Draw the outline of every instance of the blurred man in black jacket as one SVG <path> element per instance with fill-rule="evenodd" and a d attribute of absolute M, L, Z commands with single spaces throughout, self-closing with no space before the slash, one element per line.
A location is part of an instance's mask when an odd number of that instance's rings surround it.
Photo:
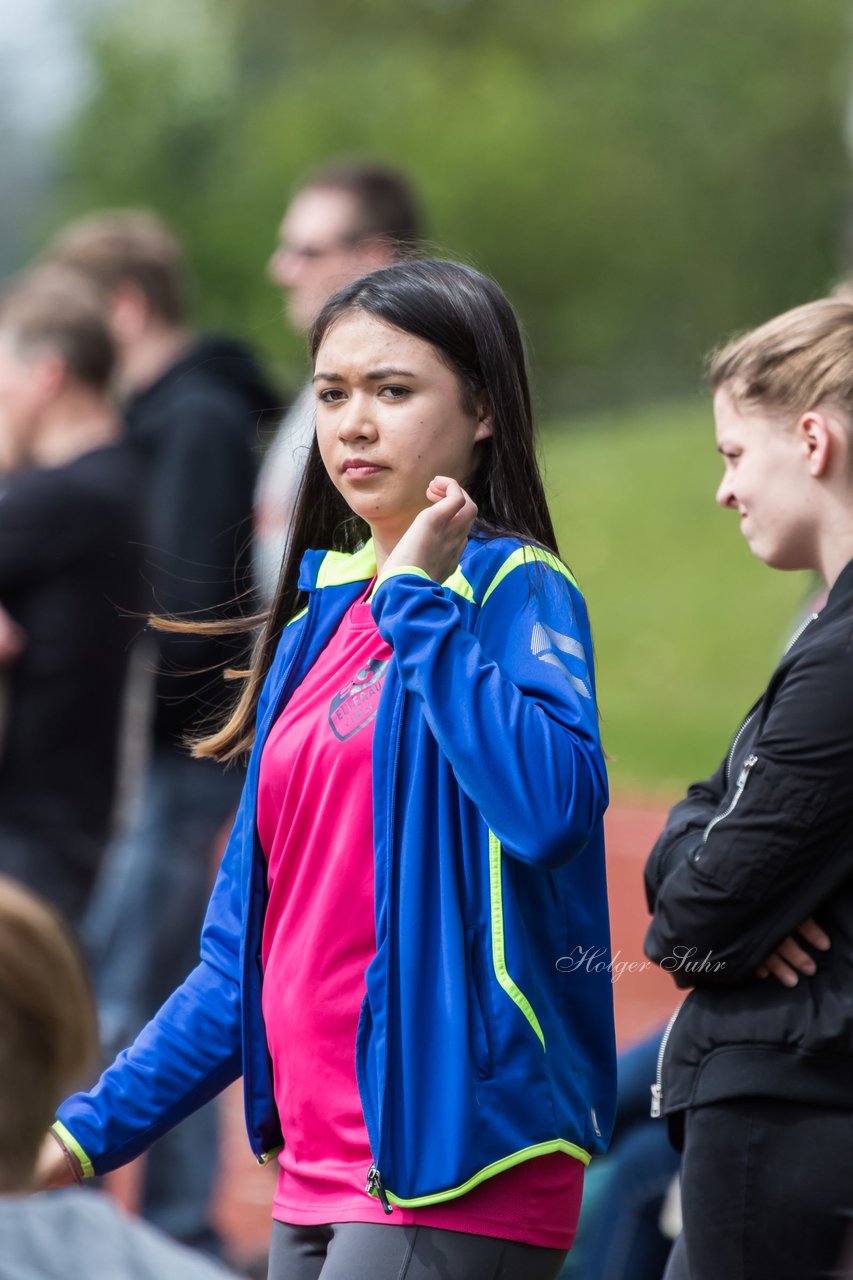
<path fill-rule="evenodd" d="M 207 619 L 251 611 L 251 518 L 256 469 L 255 451 L 261 419 L 278 404 L 251 351 L 231 339 L 199 337 L 187 327 L 187 273 L 181 248 L 171 231 L 152 214 L 129 211 L 94 215 L 66 229 L 49 250 L 48 257 L 84 274 L 99 287 L 119 355 L 118 378 L 130 439 L 144 465 L 147 524 L 144 571 L 151 612 Z M 212 847 L 235 806 L 242 781 L 238 769 L 226 773 L 212 761 L 191 759 L 183 743 L 205 722 L 220 714 L 229 695 L 221 671 L 242 655 L 229 639 L 157 633 L 155 641 L 156 686 L 149 762 L 128 829 L 111 852 L 88 925 L 105 1049 L 110 1056 L 130 1040 L 197 961 L 197 944 L 210 882 Z M 216 1251 L 218 1244 L 208 1213 L 216 1165 L 215 1117 L 210 1106 L 161 1141 L 149 1156 L 142 1208 L 146 1216 L 178 1239 Z"/>
<path fill-rule="evenodd" d="M 80 924 L 111 830 L 118 772 L 119 742 L 129 655 L 143 605 L 140 545 L 142 534 L 138 464 L 122 440 L 122 424 L 107 391 L 116 353 L 94 295 L 67 273 L 46 268 L 22 279 L 0 302 L 0 436 L 6 477 L 0 501 L 0 664 L 4 671 L 5 708 L 0 755 L 0 868 L 48 898 L 76 928 Z"/>

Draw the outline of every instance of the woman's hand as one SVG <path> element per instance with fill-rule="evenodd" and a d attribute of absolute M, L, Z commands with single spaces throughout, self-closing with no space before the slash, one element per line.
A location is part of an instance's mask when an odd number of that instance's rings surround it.
<path fill-rule="evenodd" d="M 397 567 L 410 566 L 422 569 L 435 581 L 441 583 L 458 567 L 472 525 L 477 513 L 477 507 L 462 487 L 452 478 L 437 476 L 431 481 L 426 493 L 431 506 L 420 512 L 388 557 L 382 569 L 382 575 Z"/>
<path fill-rule="evenodd" d="M 812 976 L 816 971 L 815 961 L 800 945 L 797 935 L 818 950 L 825 951 L 830 948 L 831 942 L 828 936 L 813 919 L 809 918 L 796 930 L 796 934 L 785 939 L 755 972 L 758 977 L 764 978 L 773 975 L 786 987 L 795 987 L 799 981 L 799 975 Z"/>
<path fill-rule="evenodd" d="M 49 1132 L 44 1138 L 37 1161 L 33 1184 L 35 1190 L 47 1190 L 69 1186 L 82 1181 L 83 1173 L 75 1156 L 63 1146 L 53 1133 Z"/>

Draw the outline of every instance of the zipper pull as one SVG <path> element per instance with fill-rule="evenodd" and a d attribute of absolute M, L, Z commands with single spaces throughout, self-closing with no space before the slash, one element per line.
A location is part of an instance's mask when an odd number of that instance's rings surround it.
<path fill-rule="evenodd" d="M 283 1148 L 283 1143 L 278 1146 L 256 1157 L 257 1163 L 260 1166 L 265 1166 L 275 1159 L 282 1150 Z"/>
<path fill-rule="evenodd" d="M 752 769 L 758 762 L 758 756 L 751 752 L 745 759 L 737 778 L 733 796 L 725 810 L 714 817 L 705 828 L 703 839 L 703 847 L 714 828 L 734 811 L 745 789 L 749 774 Z M 698 863 L 702 855 L 701 848 L 689 855 L 693 863 Z"/>
<path fill-rule="evenodd" d="M 651 1098 L 650 1117 L 656 1119 L 660 1118 L 662 1103 L 662 1089 L 660 1084 L 654 1082 L 651 1086 Z"/>
<path fill-rule="evenodd" d="M 758 758 L 755 754 L 749 754 L 744 761 L 736 782 L 736 788 L 742 790 L 745 785 L 749 773 L 757 762 Z"/>
<path fill-rule="evenodd" d="M 389 1201 L 384 1187 L 382 1183 L 379 1171 L 375 1164 L 372 1164 L 368 1171 L 365 1189 L 367 1193 L 379 1198 L 380 1202 L 385 1213 L 390 1215 L 393 1211 L 393 1207 Z"/>

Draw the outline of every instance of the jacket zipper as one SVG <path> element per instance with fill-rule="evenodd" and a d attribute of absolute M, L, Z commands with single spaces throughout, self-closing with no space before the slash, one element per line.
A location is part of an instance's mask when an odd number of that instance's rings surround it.
<path fill-rule="evenodd" d="M 661 1041 L 657 1062 L 656 1080 L 651 1087 L 651 1117 L 656 1119 L 660 1117 L 663 1103 L 662 1082 L 663 1065 L 668 1041 L 677 1018 L 683 1007 L 683 1001 L 669 1021 Z M 752 753 L 745 759 L 737 780 L 735 792 L 729 804 L 722 814 L 717 815 L 706 827 L 703 843 L 707 841 L 710 833 L 716 825 L 733 812 L 745 788 L 750 772 L 758 761 L 758 757 Z M 748 722 L 747 719 L 736 737 L 735 743 Z"/>
<path fill-rule="evenodd" d="M 746 785 L 750 772 L 758 761 L 758 757 L 752 753 L 746 757 L 737 779 L 735 792 L 728 806 L 722 813 L 715 816 L 708 824 L 704 832 L 703 843 L 706 843 L 712 830 L 723 820 L 731 814 L 737 805 Z"/>
<path fill-rule="evenodd" d="M 662 1073 L 665 1054 L 669 1038 L 677 1018 L 683 1007 L 683 1002 L 671 1017 L 664 1032 L 659 1049 L 655 1082 L 651 1086 L 651 1106 L 650 1113 L 652 1118 L 660 1118 L 663 1100 L 662 1089 Z M 731 814 L 735 808 L 745 788 L 750 772 L 758 761 L 758 757 L 752 753 L 746 757 L 737 779 L 735 793 L 725 811 L 713 818 L 706 828 L 703 843 L 707 841 L 709 834 L 716 825 Z M 748 717 L 735 739 L 735 744 L 749 721 Z"/>
<path fill-rule="evenodd" d="M 393 1211 L 393 1207 L 388 1200 L 386 1191 L 382 1183 L 379 1171 L 375 1164 L 371 1164 L 367 1174 L 367 1179 L 365 1189 L 367 1193 L 379 1198 L 385 1213 L 389 1214 Z"/>
<path fill-rule="evenodd" d="M 651 1087 L 651 1103 L 650 1112 L 651 1118 L 658 1119 L 661 1114 L 663 1097 L 662 1092 L 662 1074 L 664 1058 L 668 1040 L 676 1020 L 683 1006 L 682 1002 L 671 1016 L 661 1040 L 657 1059 L 656 1078 Z"/>
<path fill-rule="evenodd" d="M 312 594 L 309 598 L 303 629 L 296 643 L 292 657 L 269 720 L 263 740 L 258 744 L 261 750 L 284 705 L 293 683 L 293 676 L 305 650 L 314 618 L 316 595 Z M 260 1167 L 269 1164 L 283 1148 L 284 1143 L 268 1151 L 255 1152 L 256 1161 Z M 250 1098 L 252 1086 L 251 1074 L 247 1064 L 244 1073 L 245 1097 Z M 258 840 L 256 828 L 253 837 L 256 847 Z M 257 846 L 253 851 L 253 857 L 258 857 Z M 247 1125 L 251 1136 L 252 1131 L 251 1126 Z"/>
<path fill-rule="evenodd" d="M 389 922 L 388 935 L 389 954 L 388 959 L 388 973 L 386 977 L 386 1052 L 385 1075 L 383 1083 L 383 1095 L 379 1102 L 379 1131 L 377 1135 L 377 1150 L 367 1174 L 365 1189 L 368 1193 L 378 1197 L 386 1214 L 391 1214 L 394 1210 L 388 1199 L 376 1161 L 381 1145 L 385 1124 L 388 1064 L 387 1059 L 389 1038 L 387 1030 L 390 1020 L 390 979 L 392 959 L 391 948 L 392 931 Z M 389 791 L 387 817 L 387 845 L 388 855 L 386 890 L 386 911 L 390 919 L 392 894 L 394 853 L 393 849 L 394 823 L 399 755 L 402 732 L 403 705 L 406 691 L 402 690 L 394 728 L 393 749 L 391 753 L 391 785 Z"/>
<path fill-rule="evenodd" d="M 663 1065 L 668 1041 L 675 1023 L 684 1005 L 683 1001 L 670 1018 L 661 1040 L 657 1061 L 656 1078 L 651 1087 L 651 1099 L 650 1116 L 656 1119 L 661 1116 L 663 1103 L 662 1080 Z M 714 817 L 705 829 L 703 843 L 706 842 L 711 832 L 717 824 L 730 815 L 736 806 L 746 786 L 750 772 L 758 761 L 758 757 L 751 752 L 745 759 L 737 779 L 734 796 L 724 812 Z M 757 708 L 747 716 L 736 735 L 728 756 L 726 768 L 726 776 L 728 778 L 739 740 L 757 712 Z M 785 652 L 789 651 L 806 629 L 819 615 L 815 613 L 807 618 L 788 643 Z"/>
<path fill-rule="evenodd" d="M 293 683 L 294 674 L 303 656 L 314 621 L 314 605 L 317 595 L 311 594 L 305 613 L 305 620 L 301 634 L 298 639 L 283 683 L 280 689 L 275 702 L 264 739 L 264 743 L 281 712 L 290 694 Z"/>
<path fill-rule="evenodd" d="M 793 646 L 802 635 L 809 625 L 818 618 L 819 614 L 816 612 L 810 615 L 800 626 L 791 638 L 785 648 L 784 654 L 787 654 Z"/>
<path fill-rule="evenodd" d="M 757 713 L 757 708 L 748 714 L 739 729 L 732 743 L 727 759 L 725 776 L 727 784 L 729 780 L 732 763 L 735 756 L 738 744 L 743 734 Z"/>
<path fill-rule="evenodd" d="M 757 707 L 749 713 L 741 725 L 732 743 L 728 756 L 726 766 L 726 782 L 729 778 L 732 762 L 735 756 L 738 744 L 744 732 L 754 718 L 758 711 Z M 785 647 L 784 654 L 788 653 L 810 624 L 817 619 L 819 613 L 814 613 L 806 618 L 790 639 Z"/>

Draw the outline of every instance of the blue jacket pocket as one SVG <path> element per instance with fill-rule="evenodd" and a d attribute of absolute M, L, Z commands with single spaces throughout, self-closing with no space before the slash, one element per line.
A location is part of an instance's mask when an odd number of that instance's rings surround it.
<path fill-rule="evenodd" d="M 479 1079 L 489 1078 L 493 1073 L 492 1048 L 489 1031 L 487 975 L 484 962 L 483 941 L 480 930 L 468 928 L 465 932 L 468 976 L 468 1026 L 473 1060 Z"/>

